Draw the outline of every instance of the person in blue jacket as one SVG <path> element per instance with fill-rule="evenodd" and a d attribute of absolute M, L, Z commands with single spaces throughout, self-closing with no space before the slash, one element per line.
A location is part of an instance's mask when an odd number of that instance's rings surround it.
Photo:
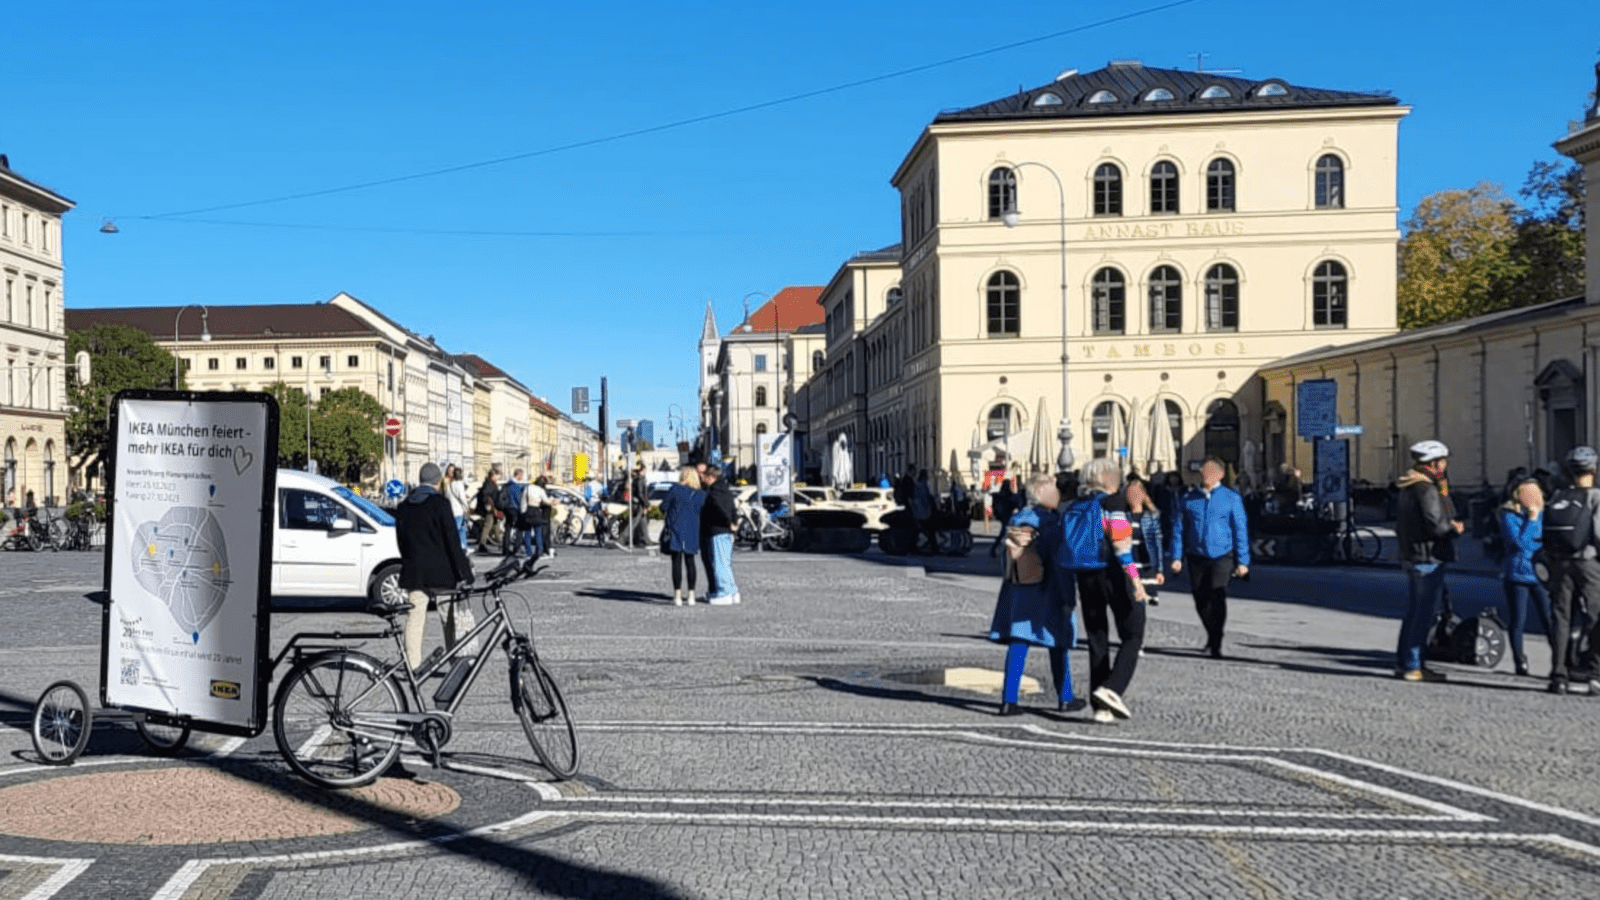
<path fill-rule="evenodd" d="M 1207 635 L 1205 650 L 1213 658 L 1221 660 L 1223 635 L 1226 618 L 1226 589 L 1231 577 L 1246 577 L 1251 562 L 1246 513 L 1240 494 L 1221 483 L 1225 473 L 1224 463 L 1216 457 L 1207 457 L 1200 470 L 1201 484 L 1185 492 L 1179 504 L 1179 519 L 1170 536 L 1168 557 L 1173 574 L 1181 573 L 1186 565 L 1197 612 Z"/>
<path fill-rule="evenodd" d="M 1537 481 L 1529 476 L 1516 485 L 1511 496 L 1498 510 L 1497 520 L 1504 550 L 1500 577 L 1507 604 L 1511 647 L 1516 675 L 1523 676 L 1530 674 L 1524 650 L 1524 638 L 1528 608 L 1531 603 L 1546 634 L 1551 632 L 1551 612 L 1549 592 L 1534 572 L 1533 556 L 1542 547 L 1542 518 L 1544 495 Z"/>
<path fill-rule="evenodd" d="M 1013 514 L 1006 526 L 1007 563 L 988 635 L 991 641 L 1008 645 L 1002 699 L 998 714 L 1004 717 L 1021 713 L 1018 702 L 1027 654 L 1031 647 L 1047 648 L 1052 676 L 1058 691 L 1058 710 L 1067 710 L 1075 699 L 1065 653 L 1074 640 L 1069 614 L 1062 600 L 1061 574 L 1045 561 L 1051 560 L 1060 530 L 1056 509 L 1061 503 L 1053 475 L 1043 474 L 1032 478 L 1026 491 L 1033 504 Z M 1064 589 L 1071 595 L 1070 574 Z"/>

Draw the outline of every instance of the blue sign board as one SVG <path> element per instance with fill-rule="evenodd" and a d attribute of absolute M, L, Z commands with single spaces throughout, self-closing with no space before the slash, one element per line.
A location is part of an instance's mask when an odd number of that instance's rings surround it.
<path fill-rule="evenodd" d="M 1297 387 L 1297 432 L 1300 437 L 1311 439 L 1333 437 L 1338 426 L 1337 409 L 1337 383 L 1331 379 L 1315 379 L 1300 382 Z"/>
<path fill-rule="evenodd" d="M 1317 503 L 1345 503 L 1349 497 L 1349 465 L 1348 460 L 1349 442 L 1345 440 L 1316 440 L 1314 444 L 1314 493 Z"/>
<path fill-rule="evenodd" d="M 1338 425 L 1335 429 L 1335 437 L 1360 436 L 1364 434 L 1364 426 L 1357 424 L 1353 425 Z"/>
<path fill-rule="evenodd" d="M 405 485 L 400 479 L 391 479 L 385 483 L 384 488 L 385 495 L 389 498 L 394 499 L 401 499 L 405 494 Z"/>

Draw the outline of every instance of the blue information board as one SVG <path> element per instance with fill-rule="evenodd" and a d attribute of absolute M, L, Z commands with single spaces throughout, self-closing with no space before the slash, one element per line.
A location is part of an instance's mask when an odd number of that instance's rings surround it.
<path fill-rule="evenodd" d="M 1331 379 L 1315 379 L 1300 382 L 1297 387 L 1297 432 L 1300 437 L 1311 439 L 1333 437 L 1338 426 L 1337 407 L 1337 383 Z"/>
<path fill-rule="evenodd" d="M 1348 461 L 1349 441 L 1341 440 L 1317 440 L 1313 442 L 1314 452 L 1314 493 L 1317 503 L 1343 503 L 1349 499 L 1349 465 Z"/>

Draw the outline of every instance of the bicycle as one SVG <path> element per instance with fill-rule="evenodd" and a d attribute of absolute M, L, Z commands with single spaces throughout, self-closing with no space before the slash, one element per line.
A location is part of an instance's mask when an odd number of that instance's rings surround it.
<path fill-rule="evenodd" d="M 598 546 L 606 546 L 621 541 L 624 535 L 622 519 L 608 515 L 602 506 L 593 510 L 585 508 L 569 507 L 568 514 L 556 528 L 553 537 L 556 543 L 570 546 L 578 544 L 585 533 L 592 533 Z"/>
<path fill-rule="evenodd" d="M 734 529 L 735 546 L 783 551 L 793 547 L 794 530 L 788 523 L 785 506 L 774 514 L 769 514 L 758 502 L 745 504 L 739 509 Z"/>
<path fill-rule="evenodd" d="M 6 529 L 4 539 L 0 543 L 0 547 L 9 550 L 21 550 L 40 551 L 43 547 L 45 542 L 39 525 L 34 515 L 21 509 L 15 509 Z"/>
<path fill-rule="evenodd" d="M 1338 561 L 1357 563 L 1371 563 L 1381 558 L 1383 541 L 1374 530 L 1356 525 L 1353 516 L 1347 514 L 1344 518 L 1336 521 L 1320 518 L 1315 521 L 1315 531 L 1288 536 L 1285 555 L 1293 564 L 1307 565 Z"/>
<path fill-rule="evenodd" d="M 499 646 L 507 658 L 512 705 L 540 765 L 561 779 L 576 774 L 579 758 L 576 730 L 558 685 L 538 655 L 531 637 L 515 628 L 500 592 L 515 580 L 534 577 L 542 567 L 510 560 L 485 575 L 486 584 L 454 593 L 451 603 L 483 598 L 491 608 L 487 615 L 451 649 L 439 648 L 414 672 L 404 657 L 404 616 L 410 612 L 409 603 L 368 607 L 390 622 L 385 631 L 365 633 L 303 633 L 295 635 L 274 661 L 274 668 L 292 653 L 294 662 L 273 700 L 272 725 L 277 746 L 293 770 L 312 784 L 335 789 L 369 785 L 394 762 L 405 743 L 422 750 L 435 768 L 441 766 L 441 753 L 452 737 L 455 714 L 485 668 L 492 647 Z M 392 639 L 400 659 L 386 663 L 343 644 L 318 646 L 305 641 Z M 422 684 L 437 676 L 443 679 L 429 699 L 423 695 Z M 484 651 L 472 655 L 467 650 L 481 646 Z"/>

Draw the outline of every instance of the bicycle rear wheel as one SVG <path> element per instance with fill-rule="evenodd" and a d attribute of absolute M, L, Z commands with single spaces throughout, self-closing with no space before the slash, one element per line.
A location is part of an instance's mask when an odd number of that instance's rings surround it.
<path fill-rule="evenodd" d="M 569 778 L 576 773 L 579 762 L 576 730 L 558 686 L 544 665 L 530 652 L 514 652 L 511 667 L 512 703 L 532 748 L 542 765 L 552 774 L 560 778 Z"/>
<path fill-rule="evenodd" d="M 406 729 L 394 722 L 396 714 L 407 711 L 404 697 L 392 676 L 383 676 L 381 663 L 369 656 L 351 651 L 333 651 L 305 660 L 293 668 L 280 687 L 274 706 L 274 736 L 279 750 L 295 772 L 312 783 L 329 788 L 358 787 L 373 782 L 398 756 Z"/>
<path fill-rule="evenodd" d="M 67 765 L 72 763 L 86 747 L 92 727 L 92 714 L 86 692 L 73 681 L 63 680 L 50 685 L 41 695 L 35 707 L 31 731 L 33 745 L 42 762 L 49 765 Z"/>
<path fill-rule="evenodd" d="M 1382 546 L 1381 538 L 1369 528 L 1356 528 L 1346 533 L 1343 542 L 1344 557 L 1349 561 L 1366 563 L 1374 561 L 1380 557 Z"/>

